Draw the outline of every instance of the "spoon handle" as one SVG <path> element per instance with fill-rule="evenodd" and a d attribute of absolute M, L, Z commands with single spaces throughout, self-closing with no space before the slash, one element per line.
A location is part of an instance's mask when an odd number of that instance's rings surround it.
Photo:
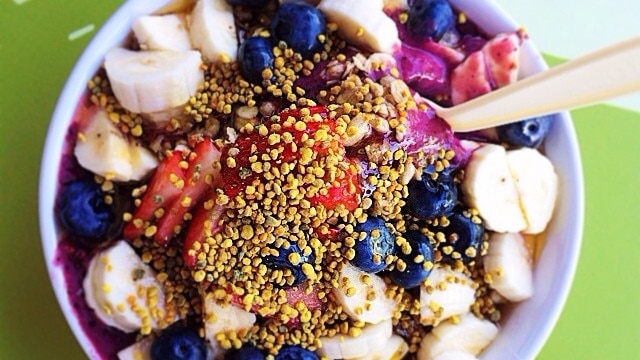
<path fill-rule="evenodd" d="M 500 125 L 531 117 L 538 116 L 583 106 L 612 97 L 640 90 L 640 36 L 564 63 L 555 67 L 451 108 L 437 108 L 436 112 L 449 123 L 452 129 L 458 132 L 471 131 Z"/>

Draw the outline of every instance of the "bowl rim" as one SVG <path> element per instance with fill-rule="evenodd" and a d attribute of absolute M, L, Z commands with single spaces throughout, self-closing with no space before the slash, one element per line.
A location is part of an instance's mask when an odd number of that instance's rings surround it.
<path fill-rule="evenodd" d="M 107 50 L 121 42 L 129 32 L 134 19 L 141 15 L 148 14 L 176 0 L 128 0 L 121 5 L 108 18 L 93 37 L 74 65 L 57 100 L 47 131 L 41 158 L 38 201 L 39 223 L 44 257 L 51 285 L 61 310 L 76 340 L 89 358 L 99 358 L 98 352 L 82 328 L 69 299 L 62 267 L 56 264 L 56 251 L 59 237 L 56 227 L 54 207 L 61 165 L 60 158 L 68 129 L 77 106 L 67 106 L 69 99 L 80 99 L 86 88 L 86 84 L 100 66 Z M 509 354 L 491 352 L 493 344 L 481 355 L 481 359 L 532 359 L 539 353 L 558 320 L 569 294 L 576 271 L 582 239 L 584 216 L 584 191 L 582 167 L 576 134 L 568 112 L 563 112 L 558 114 L 550 135 L 563 133 L 561 140 L 569 151 L 561 156 L 566 160 L 562 170 L 571 175 L 571 187 L 564 189 L 562 205 L 569 201 L 572 206 L 571 219 L 561 225 L 566 229 L 564 233 L 573 234 L 573 239 L 562 240 L 568 250 L 568 256 L 563 257 L 560 272 L 551 285 L 555 290 L 550 298 L 545 299 L 545 305 L 551 305 L 548 315 L 537 320 L 535 328 L 519 348 L 512 348 Z M 467 17 L 477 23 L 482 23 L 482 19 L 491 18 L 490 22 L 480 27 L 489 34 L 512 31 L 522 28 L 495 0 L 448 0 L 452 5 L 465 10 Z M 523 52 L 529 58 L 521 65 L 520 77 L 524 77 L 547 68 L 546 64 L 529 38 L 523 45 Z M 547 256 L 550 250 L 547 243 L 542 256 Z M 535 266 L 535 280 L 540 266 Z"/>

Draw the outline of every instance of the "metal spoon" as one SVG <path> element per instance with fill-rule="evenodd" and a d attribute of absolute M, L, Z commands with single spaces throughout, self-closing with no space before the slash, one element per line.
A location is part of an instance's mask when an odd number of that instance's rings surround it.
<path fill-rule="evenodd" d="M 428 101 L 438 115 L 449 123 L 453 131 L 462 132 L 484 129 L 533 117 L 584 106 L 616 96 L 640 90 L 640 37 L 636 37 L 567 62 L 461 104 L 448 108 L 444 108 L 432 102 Z"/>

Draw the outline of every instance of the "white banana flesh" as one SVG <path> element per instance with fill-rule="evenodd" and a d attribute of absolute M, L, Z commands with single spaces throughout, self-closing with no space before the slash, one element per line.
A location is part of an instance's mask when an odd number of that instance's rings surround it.
<path fill-rule="evenodd" d="M 220 352 L 221 350 L 216 336 L 221 333 L 225 333 L 231 331 L 238 331 L 251 328 L 256 323 L 256 315 L 231 304 L 222 305 L 217 303 L 212 293 L 208 293 L 204 295 L 203 308 L 203 317 L 205 337 L 213 351 Z"/>
<path fill-rule="evenodd" d="M 337 335 L 330 337 L 320 337 L 321 346 L 316 351 L 318 355 L 331 359 L 355 359 L 361 357 L 366 356 L 370 353 L 380 351 L 387 343 L 393 334 L 392 321 L 389 319 L 376 324 L 366 325 L 363 329 L 361 334 L 357 336 Z"/>
<path fill-rule="evenodd" d="M 128 141 L 126 137 L 108 117 L 107 113 L 100 109 L 89 119 L 85 127 L 80 130 L 74 150 L 74 154 L 82 167 L 109 180 L 122 181 L 140 180 L 158 166 L 158 159 L 147 149 L 143 147 L 138 143 Z"/>
<path fill-rule="evenodd" d="M 87 303 L 95 312 L 98 318 L 108 325 L 119 329 L 125 332 L 133 332 L 141 329 L 146 332 L 143 326 L 148 326 L 152 329 L 164 328 L 175 320 L 175 311 L 165 304 L 163 288 L 156 279 L 154 271 L 146 264 L 140 258 L 126 241 L 122 240 L 93 258 L 88 268 L 88 272 L 83 283 L 83 287 Z"/>
<path fill-rule="evenodd" d="M 433 360 L 477 360 L 477 358 L 473 355 L 463 351 L 449 351 L 451 352 L 446 352 L 439 355 L 433 358 Z"/>
<path fill-rule="evenodd" d="M 338 24 L 338 33 L 349 42 L 376 52 L 392 53 L 398 47 L 400 42 L 396 26 L 392 19 L 383 12 L 383 0 L 352 0 L 348 1 L 340 0 L 322 0 L 318 6 L 330 22 Z"/>
<path fill-rule="evenodd" d="M 489 249 L 487 254 L 484 259 L 484 268 L 486 273 L 490 275 L 491 279 L 490 286 L 509 301 L 514 302 L 525 300 L 533 295 L 533 275 L 532 270 L 533 264 L 532 257 L 525 244 L 524 238 L 519 233 L 492 233 L 489 239 Z"/>
<path fill-rule="evenodd" d="M 464 274 L 456 271 L 441 267 L 435 267 L 431 272 L 427 279 L 420 289 L 420 320 L 423 325 L 435 325 L 453 316 L 464 314 L 470 312 L 470 306 L 475 302 L 475 284 L 471 278 Z"/>
<path fill-rule="evenodd" d="M 124 108 L 135 113 L 155 113 L 170 110 L 185 104 L 204 82 L 204 74 L 201 55 L 198 51 L 171 51 L 165 50 L 143 51 L 133 51 L 121 48 L 115 48 L 107 53 L 105 57 L 105 68 L 114 94 Z"/>
<path fill-rule="evenodd" d="M 192 49 L 186 18 L 183 15 L 173 14 L 159 16 L 149 15 L 142 16 L 136 19 L 132 27 L 133 32 L 142 50 L 160 50 L 183 51 L 188 51 Z"/>
<path fill-rule="evenodd" d="M 150 349 L 153 341 L 151 337 L 146 337 L 141 340 L 123 349 L 117 353 L 118 360 L 151 360 Z"/>
<path fill-rule="evenodd" d="M 438 356 L 447 352 L 458 351 L 465 352 L 477 357 L 496 337 L 498 333 L 498 327 L 490 321 L 477 318 L 475 315 L 469 313 L 459 317 L 458 322 L 447 321 L 437 326 L 423 338 L 417 356 L 417 360 L 433 360 Z"/>
<path fill-rule="evenodd" d="M 488 230 L 499 232 L 518 232 L 523 230 L 528 226 L 520 206 L 519 195 L 509 165 L 505 148 L 499 145 L 485 144 L 473 152 L 465 171 L 465 177 L 462 183 L 461 187 L 468 204 L 478 210 Z"/>
<path fill-rule="evenodd" d="M 191 15 L 190 30 L 191 39 L 193 46 L 201 51 L 203 56 L 211 62 L 215 63 L 220 61 L 227 62 L 236 60 L 237 56 L 238 42 L 234 17 L 232 7 L 224 0 L 201 0 L 196 3 Z"/>
<path fill-rule="evenodd" d="M 558 177 L 550 160 L 538 151 L 530 148 L 524 148 L 520 149 L 507 151 L 507 158 L 510 170 L 515 182 L 521 205 L 527 221 L 527 226 L 522 233 L 531 234 L 537 234 L 543 232 L 547 226 L 553 214 L 557 197 L 558 189 Z"/>
<path fill-rule="evenodd" d="M 394 335 L 389 339 L 387 340 L 382 347 L 382 348 L 375 351 L 372 351 L 365 356 L 359 357 L 355 360 L 402 360 L 409 350 L 409 346 L 403 338 L 398 335 Z"/>
<path fill-rule="evenodd" d="M 353 320 L 374 324 L 391 318 L 396 306 L 396 302 L 392 299 L 386 297 L 386 285 L 383 279 L 376 275 L 367 273 L 360 270 L 350 264 L 345 264 L 340 274 L 339 282 L 340 286 L 332 290 L 338 303 L 342 305 L 343 311 L 349 315 Z"/>

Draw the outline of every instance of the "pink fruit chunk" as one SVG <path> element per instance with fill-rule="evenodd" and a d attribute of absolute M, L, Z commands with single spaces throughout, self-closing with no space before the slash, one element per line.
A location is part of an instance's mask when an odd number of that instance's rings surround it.
<path fill-rule="evenodd" d="M 182 254 L 186 265 L 191 268 L 195 266 L 199 251 L 194 248 L 195 243 L 205 244 L 207 238 L 215 235 L 222 227 L 219 223 L 225 210 L 225 207 L 216 203 L 216 195 L 215 191 L 210 191 L 210 193 L 203 198 L 206 200 L 199 204 L 195 207 L 194 214 L 185 234 L 185 241 Z"/>
<path fill-rule="evenodd" d="M 493 84 L 498 88 L 505 86 L 512 83 L 517 80 L 517 76 L 519 49 L 522 39 L 516 32 L 511 34 L 500 34 L 486 44 L 482 49 L 487 63 L 487 67 Z"/>
<path fill-rule="evenodd" d="M 451 98 L 453 105 L 459 104 L 489 92 L 492 90 L 491 80 L 486 68 L 486 61 L 483 51 L 478 51 L 471 54 L 462 64 L 455 68 L 452 73 L 451 80 L 452 91 L 451 92 Z"/>

